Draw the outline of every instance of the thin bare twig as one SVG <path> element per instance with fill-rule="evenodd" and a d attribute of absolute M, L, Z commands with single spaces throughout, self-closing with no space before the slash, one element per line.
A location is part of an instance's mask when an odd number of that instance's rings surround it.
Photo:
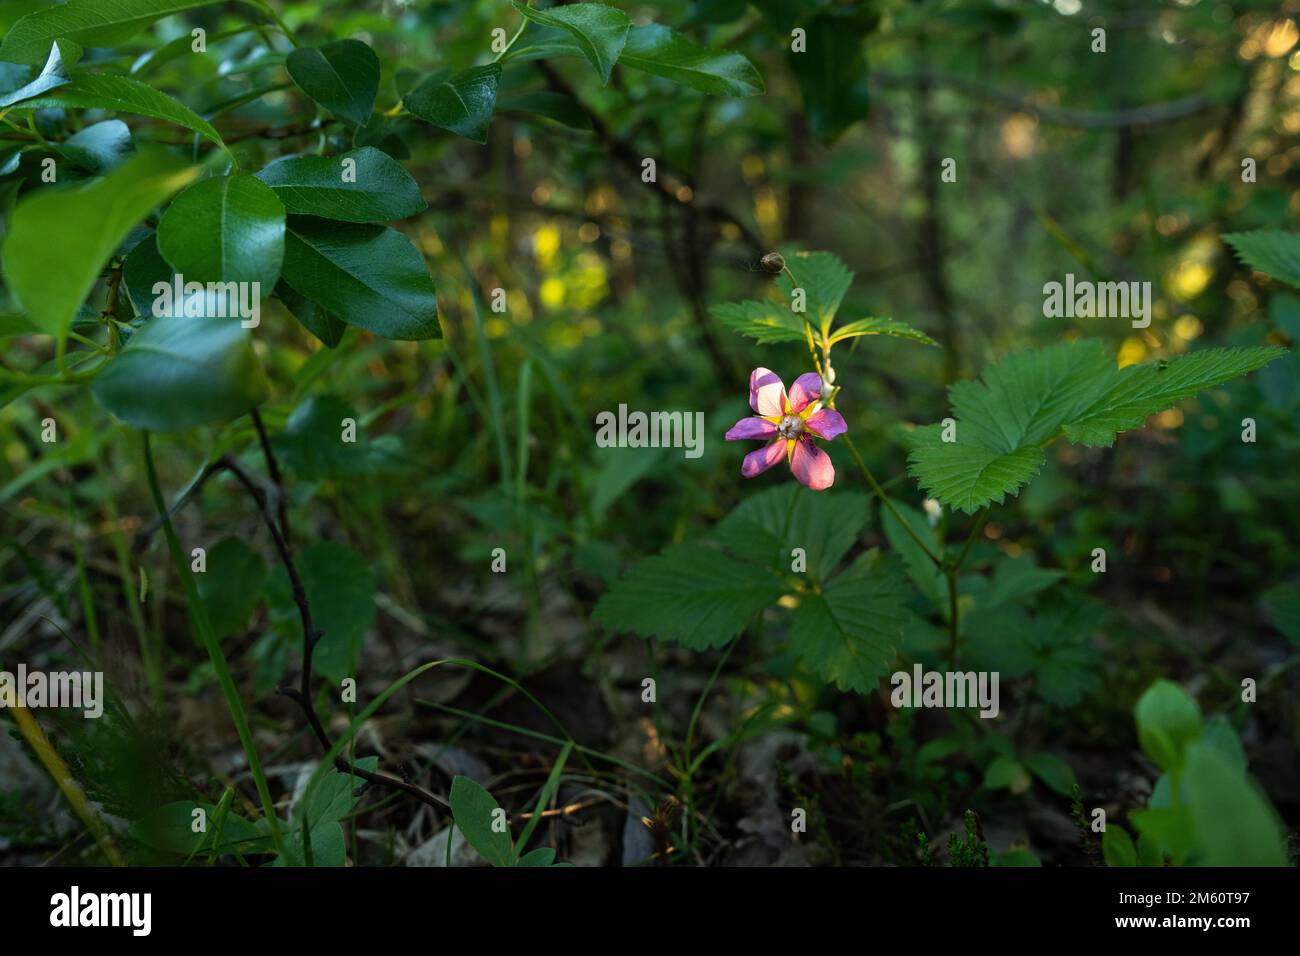
<path fill-rule="evenodd" d="M 294 600 L 298 609 L 303 631 L 302 669 L 299 688 L 280 688 L 281 693 L 299 704 L 316 738 L 326 753 L 331 749 L 332 743 L 312 701 L 311 680 L 313 651 L 323 634 L 314 625 L 305 588 L 288 545 L 268 506 L 265 492 L 256 480 L 232 457 L 224 456 L 211 467 L 226 470 L 234 474 L 254 501 L 272 537 L 281 561 L 289 577 Z M 436 795 L 408 781 L 356 767 L 341 755 L 333 761 L 340 772 L 349 773 L 370 783 L 406 793 L 428 805 L 440 809 L 449 809 L 448 803 Z"/>

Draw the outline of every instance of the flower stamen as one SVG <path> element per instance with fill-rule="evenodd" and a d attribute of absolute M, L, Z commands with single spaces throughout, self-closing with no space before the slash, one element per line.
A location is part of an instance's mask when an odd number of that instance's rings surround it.
<path fill-rule="evenodd" d="M 777 432 L 780 437 L 788 440 L 800 437 L 805 427 L 805 421 L 800 415 L 794 414 L 787 414 L 780 421 L 777 426 Z"/>

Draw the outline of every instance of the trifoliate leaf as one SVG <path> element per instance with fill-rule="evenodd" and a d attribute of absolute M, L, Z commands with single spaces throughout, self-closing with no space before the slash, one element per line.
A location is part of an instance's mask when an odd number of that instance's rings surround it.
<path fill-rule="evenodd" d="M 808 577 L 815 582 L 826 583 L 867 522 L 869 500 L 864 494 L 831 492 L 810 493 L 797 484 L 788 483 L 753 495 L 745 500 L 718 525 L 715 534 L 730 552 L 753 563 L 775 568 L 781 573 L 791 573 L 794 560 L 792 549 L 802 549 Z"/>
<path fill-rule="evenodd" d="M 907 338 L 932 346 L 938 346 L 937 342 L 929 336 L 905 323 L 887 318 L 865 318 L 845 325 L 834 331 L 830 340 L 832 344 L 856 337 L 871 335 L 882 335 Z"/>
<path fill-rule="evenodd" d="M 540 26 L 554 28 L 568 33 L 582 54 L 599 74 L 603 82 L 607 83 L 614 64 L 618 61 L 628 37 L 630 22 L 624 12 L 614 7 L 596 3 L 579 3 L 540 10 L 516 2 L 514 6 L 520 14 Z"/>
<path fill-rule="evenodd" d="M 749 300 L 741 302 L 717 304 L 711 307 L 708 311 L 726 326 L 741 335 L 752 338 L 761 344 L 768 344 L 784 342 L 802 342 L 806 340 L 805 324 L 803 318 L 791 311 L 789 304 L 770 300 L 761 302 Z"/>
<path fill-rule="evenodd" d="M 1226 234 L 1221 238 L 1235 249 L 1239 258 L 1252 269 L 1266 274 L 1294 286 L 1300 287 L 1300 236 L 1278 230 L 1258 230 L 1250 232 Z"/>
<path fill-rule="evenodd" d="M 673 640 L 695 649 L 723 646 L 746 626 L 750 619 L 780 597 L 786 588 L 770 572 L 699 544 L 680 544 L 643 561 L 600 599 L 592 618 L 612 629 Z"/>
<path fill-rule="evenodd" d="M 811 671 L 828 681 L 834 681 L 840 689 L 868 693 L 890 669 L 909 614 L 904 604 L 911 594 L 899 561 L 881 558 L 878 552 L 873 551 L 866 554 L 819 592 L 802 594 L 791 624 L 789 641 Z"/>
<path fill-rule="evenodd" d="M 1042 446 L 1061 434 L 1076 444 L 1111 445 L 1117 432 L 1140 426 L 1148 416 L 1166 410 L 1185 398 L 1265 365 L 1284 354 L 1283 348 L 1261 347 L 1206 350 L 1158 362 L 1118 369 L 1097 340 L 1083 340 L 1015 354 L 985 369 L 980 380 L 958 383 L 949 390 L 956 424 L 949 433 L 938 425 L 916 430 L 911 437 L 910 471 L 923 489 L 944 504 L 970 513 L 1014 493 L 1039 471 L 1045 459 Z"/>
<path fill-rule="evenodd" d="M 837 256 L 827 252 L 801 252 L 786 258 L 787 273 L 783 272 L 777 278 L 778 287 L 788 300 L 793 300 L 793 290 L 800 289 L 804 290 L 806 312 L 795 316 L 801 321 L 805 318 L 811 322 L 815 330 L 828 331 L 841 301 L 852 283 L 854 275 Z"/>

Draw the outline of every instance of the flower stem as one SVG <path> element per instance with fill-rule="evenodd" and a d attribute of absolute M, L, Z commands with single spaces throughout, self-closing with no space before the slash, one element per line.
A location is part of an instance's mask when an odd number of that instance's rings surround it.
<path fill-rule="evenodd" d="M 162 525 L 169 549 L 180 576 L 192 625 L 208 654 L 232 718 L 263 808 L 268 829 L 278 856 L 283 856 L 284 850 L 277 814 L 252 736 L 244 709 L 225 657 L 216 638 L 205 606 L 201 598 L 171 521 L 158 481 L 148 431 L 143 431 L 142 445 L 148 481 L 154 502 L 162 521 Z"/>
<path fill-rule="evenodd" d="M 842 437 L 845 444 L 875 494 L 926 556 L 937 565 L 942 566 L 943 562 L 912 528 L 909 522 L 905 520 L 895 507 L 887 494 L 875 478 L 857 450 L 850 437 L 846 433 Z"/>
<path fill-rule="evenodd" d="M 944 572 L 948 583 L 949 605 L 949 634 L 948 663 L 950 668 L 956 668 L 957 654 L 960 633 L 959 626 L 959 605 L 957 589 L 959 572 L 988 516 L 988 512 L 986 508 L 974 523 L 961 552 L 952 563 L 944 565 Z"/>
<path fill-rule="evenodd" d="M 521 22 L 517 30 L 504 49 L 494 58 L 493 62 L 499 62 L 506 56 L 524 31 L 529 21 L 526 17 L 522 17 Z M 532 0 L 528 0 L 526 5 L 531 6 Z"/>

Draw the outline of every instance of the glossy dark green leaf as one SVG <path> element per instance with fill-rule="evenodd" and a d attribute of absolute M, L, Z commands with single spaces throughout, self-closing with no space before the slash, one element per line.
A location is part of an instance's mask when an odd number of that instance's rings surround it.
<path fill-rule="evenodd" d="M 58 45 L 54 44 L 50 46 L 48 58 L 42 71 L 30 82 L 0 97 L 0 108 L 12 106 L 68 83 L 70 78 Z"/>
<path fill-rule="evenodd" d="M 531 91 L 518 94 L 498 101 L 496 107 L 497 112 L 518 113 L 530 116 L 536 115 L 572 128 L 582 130 L 592 130 L 592 124 L 590 118 L 574 98 L 562 93 L 547 91 Z"/>
<path fill-rule="evenodd" d="M 752 96 L 764 93 L 764 82 L 756 67 L 743 55 L 700 46 L 662 25 L 632 26 L 618 61 L 621 65 L 653 74 L 711 95 L 724 96 Z"/>
<path fill-rule="evenodd" d="M 63 337 L 76 310 L 91 292 L 103 267 L 128 232 L 154 208 L 193 179 L 198 170 L 172 155 L 153 150 L 139 155 L 102 178 L 80 189 L 40 190 L 28 195 L 13 211 L 3 249 L 3 270 L 6 283 L 30 317 L 48 334 Z"/>
<path fill-rule="evenodd" d="M 410 91 L 403 100 L 403 105 L 410 114 L 433 125 L 450 131 L 479 143 L 484 143 L 494 108 L 501 68 L 498 64 L 489 64 L 449 75 L 437 74 L 426 79 Z"/>
<path fill-rule="evenodd" d="M 130 129 L 120 120 L 107 120 L 86 127 L 55 147 L 59 153 L 71 162 L 93 173 L 100 174 L 119 166 L 129 155 L 133 147 Z"/>
<path fill-rule="evenodd" d="M 269 294 L 278 278 L 284 251 L 285 209 L 271 188 L 251 175 L 239 174 L 200 181 L 176 197 L 163 215 L 157 229 L 157 246 L 163 257 L 186 281 L 260 283 L 260 294 Z"/>
<path fill-rule="evenodd" d="M 380 226 L 338 223 L 307 217 L 291 217 L 288 226 L 282 277 L 292 289 L 347 323 L 391 339 L 414 340 L 440 337 L 435 289 L 419 252 L 407 237 L 393 229 Z"/>
<path fill-rule="evenodd" d="M 215 4 L 217 0 L 94 0 L 70 0 L 32 13 L 17 21 L 6 36 L 0 50 L 0 60 L 22 63 L 35 63 L 45 56 L 53 40 L 66 38 L 83 47 L 113 47 L 133 37 L 149 24 L 178 12 Z"/>
<path fill-rule="evenodd" d="M 370 146 L 363 146 L 337 156 L 292 156 L 271 163 L 256 174 L 257 178 L 272 188 L 288 212 L 348 222 L 368 223 L 387 222 L 418 214 L 427 208 L 418 185 L 408 172 L 385 152 Z"/>
<path fill-rule="evenodd" d="M 143 317 L 153 316 L 153 304 L 156 298 L 154 287 L 159 281 L 172 285 L 175 272 L 158 251 L 155 235 L 149 234 L 128 253 L 123 265 L 123 281 L 126 292 L 137 315 Z"/>
<path fill-rule="evenodd" d="M 376 148 L 398 161 L 411 158 L 410 148 L 403 136 L 403 125 L 409 121 L 375 114 L 365 126 L 359 127 L 354 132 L 352 146 L 356 148 L 368 146 Z"/>
<path fill-rule="evenodd" d="M 92 391 L 99 404 L 119 418 L 136 427 L 162 431 L 175 430 L 232 419 L 249 411 L 267 398 L 267 383 L 252 347 L 251 336 L 237 318 L 175 316 L 152 319 L 130 339 L 125 347 L 93 381 Z"/>
<path fill-rule="evenodd" d="M 224 143 L 215 128 L 195 112 L 177 100 L 139 81 L 122 76 L 83 73 L 76 76 L 67 84 L 22 103 L 23 109 L 102 109 L 162 119 L 198 133 L 224 148 Z"/>
<path fill-rule="evenodd" d="M 356 410 L 339 396 L 318 393 L 309 397 L 296 407 L 275 441 L 275 447 L 285 465 L 301 478 L 311 481 L 360 477 L 388 470 L 400 462 L 401 442 L 394 434 L 371 437 L 359 423 Z M 343 441 L 344 423 L 349 420 L 356 423 L 352 441 Z"/>
<path fill-rule="evenodd" d="M 625 13 L 617 8 L 595 3 L 579 3 L 540 10 L 514 2 L 515 9 L 529 20 L 542 26 L 562 30 L 570 35 L 584 56 L 596 70 L 603 82 L 607 82 L 613 67 L 623 50 L 628 37 L 630 22 Z"/>
<path fill-rule="evenodd" d="M 380 64 L 375 52 L 364 42 L 352 38 L 328 43 L 318 48 L 299 47 L 289 54 L 285 62 L 290 77 L 307 96 L 337 116 L 355 125 L 365 125 L 372 113 L 380 79 Z"/>
<path fill-rule="evenodd" d="M 833 144 L 853 123 L 865 118 L 869 103 L 863 48 L 864 32 L 849 10 L 830 9 L 811 18 L 806 24 L 806 51 L 789 53 L 789 62 L 801 89 L 808 126 L 815 137 L 825 145 Z"/>
<path fill-rule="evenodd" d="M 347 326 L 336 317 L 310 300 L 300 295 L 285 283 L 281 281 L 276 288 L 276 295 L 295 318 L 328 348 L 336 348 L 342 338 Z"/>

